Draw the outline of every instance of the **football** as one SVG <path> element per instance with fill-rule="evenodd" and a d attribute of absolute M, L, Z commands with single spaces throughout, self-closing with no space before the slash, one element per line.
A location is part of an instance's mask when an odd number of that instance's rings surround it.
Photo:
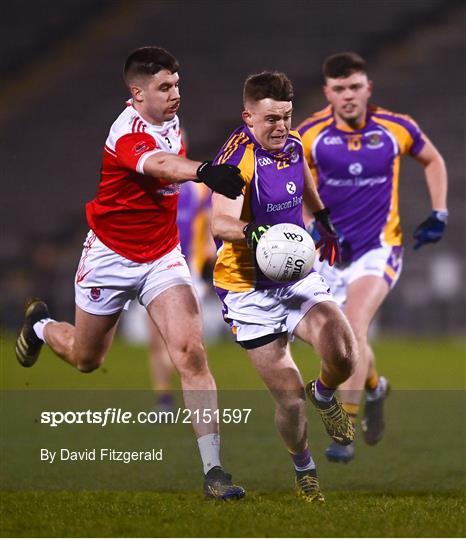
<path fill-rule="evenodd" d="M 258 243 L 256 251 L 256 258 L 259 268 L 266 277 L 277 282 L 286 282 L 295 281 L 303 278 L 311 272 L 316 253 L 314 242 L 310 235 L 302 228 L 294 224 L 286 223 L 271 226 L 261 237 Z"/>

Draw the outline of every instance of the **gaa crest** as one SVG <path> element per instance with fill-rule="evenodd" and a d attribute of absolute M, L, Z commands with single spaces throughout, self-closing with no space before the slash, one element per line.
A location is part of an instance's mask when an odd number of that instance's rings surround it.
<path fill-rule="evenodd" d="M 378 131 L 371 131 L 373 132 L 369 132 L 366 134 L 367 142 L 367 148 L 372 149 L 376 149 L 381 148 L 384 144 L 382 140 L 382 133 Z"/>

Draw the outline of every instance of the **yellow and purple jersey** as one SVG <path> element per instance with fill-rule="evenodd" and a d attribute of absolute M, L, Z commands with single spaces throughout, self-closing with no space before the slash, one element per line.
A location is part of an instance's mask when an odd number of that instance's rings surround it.
<path fill-rule="evenodd" d="M 281 223 L 291 223 L 304 227 L 302 207 L 304 187 L 304 157 L 301 139 L 297 131 L 291 131 L 282 150 L 278 152 L 270 152 L 262 148 L 247 127 L 243 125 L 232 133 L 215 160 L 215 164 L 230 164 L 238 167 L 245 182 L 243 207 L 240 219 L 246 222 L 253 221 L 257 224 L 270 225 Z M 259 289 L 278 287 L 287 285 L 271 281 L 264 276 L 257 265 L 253 251 L 246 244 L 246 240 L 232 242 L 223 241 L 218 247 L 218 255 L 214 273 L 214 283 L 217 288 L 238 292 L 243 292 Z"/>
<path fill-rule="evenodd" d="M 417 124 L 408 116 L 394 113 L 378 107 L 369 107 L 364 127 L 354 130 L 338 127 L 330 105 L 304 121 L 298 128 L 304 147 L 304 154 L 316 182 L 320 196 L 326 206 L 330 208 L 332 221 L 342 238 L 343 258 L 345 262 L 355 261 L 369 250 L 384 246 L 399 246 L 402 242 L 398 202 L 398 191 L 401 154 L 415 156 L 424 148 L 425 141 Z"/>

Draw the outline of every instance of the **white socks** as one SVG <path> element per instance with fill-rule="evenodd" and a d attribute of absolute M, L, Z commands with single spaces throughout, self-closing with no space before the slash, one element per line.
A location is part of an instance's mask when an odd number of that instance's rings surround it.
<path fill-rule="evenodd" d="M 48 318 L 44 318 L 46 319 L 42 319 L 34 324 L 33 327 L 34 331 L 39 339 L 40 339 L 45 342 L 44 334 L 43 333 L 45 325 L 49 323 L 50 322 L 55 322 L 54 319 Z"/>
<path fill-rule="evenodd" d="M 204 474 L 205 474 L 212 468 L 216 466 L 221 466 L 219 454 L 220 452 L 220 436 L 215 433 L 211 434 L 205 435 L 197 439 L 198 444 L 203 464 Z"/>

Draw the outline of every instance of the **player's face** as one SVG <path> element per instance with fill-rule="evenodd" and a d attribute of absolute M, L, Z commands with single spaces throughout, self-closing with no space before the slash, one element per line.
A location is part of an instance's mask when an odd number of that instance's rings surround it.
<path fill-rule="evenodd" d="M 367 79 L 367 75 L 361 72 L 356 72 L 347 77 L 337 78 L 327 78 L 324 88 L 325 95 L 328 101 L 332 106 L 337 119 L 353 127 L 356 127 L 363 123 L 366 114 L 367 104 L 372 92 L 372 83 Z"/>
<path fill-rule="evenodd" d="M 153 124 L 161 124 L 174 118 L 180 105 L 180 96 L 178 84 L 179 80 L 179 75 L 166 70 L 161 70 L 149 78 L 145 78 L 140 85 L 131 87 L 134 102 L 137 103 L 137 109 L 143 117 Z"/>
<path fill-rule="evenodd" d="M 292 105 L 292 101 L 276 101 L 270 98 L 266 98 L 259 101 L 246 103 L 246 109 L 243 113 L 243 119 L 260 145 L 267 151 L 279 151 L 283 149 L 291 127 Z"/>

